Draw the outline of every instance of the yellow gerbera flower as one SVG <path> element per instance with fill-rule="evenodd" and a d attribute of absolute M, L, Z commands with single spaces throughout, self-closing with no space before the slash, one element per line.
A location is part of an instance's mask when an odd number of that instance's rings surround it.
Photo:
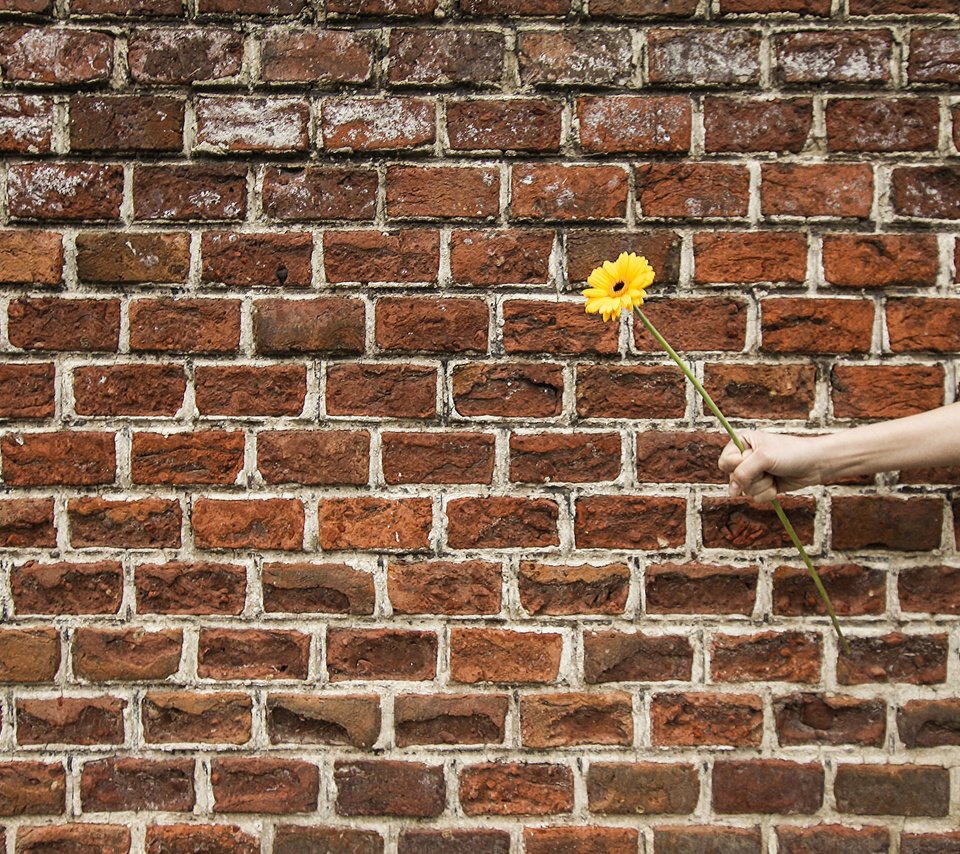
<path fill-rule="evenodd" d="M 654 281 L 655 273 L 645 257 L 633 253 L 621 253 L 615 262 L 605 261 L 602 266 L 594 269 L 588 279 L 588 287 L 581 292 L 586 299 L 586 312 L 592 314 L 601 314 L 605 323 L 610 317 L 619 318 L 622 309 L 631 309 L 642 304 L 645 290 Z"/>

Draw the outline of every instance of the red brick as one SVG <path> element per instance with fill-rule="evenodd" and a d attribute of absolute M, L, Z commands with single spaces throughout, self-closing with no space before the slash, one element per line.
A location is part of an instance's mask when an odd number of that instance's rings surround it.
<path fill-rule="evenodd" d="M 757 681 L 816 682 L 820 679 L 822 653 L 820 636 L 796 631 L 777 632 L 770 631 L 752 635 L 715 635 L 711 652 L 712 680 L 734 682 Z"/>
<path fill-rule="evenodd" d="M 611 481 L 619 477 L 621 469 L 620 438 L 619 433 L 592 434 L 515 434 L 510 436 L 510 478 L 512 482 L 531 483 L 563 483 Z"/>
<path fill-rule="evenodd" d="M 0 440 L 0 448 L 2 452 L 4 481 L 9 486 L 64 485 L 78 486 L 108 484 L 114 481 L 116 472 L 115 439 L 113 433 L 71 431 L 63 432 L 9 435 Z"/>
<path fill-rule="evenodd" d="M 347 828 L 340 826 L 323 827 L 311 825 L 277 825 L 274 833 L 273 854 L 299 854 L 306 851 L 321 851 L 342 852 L 346 854 L 380 854 L 383 850 L 383 839 L 377 831 Z"/>
<path fill-rule="evenodd" d="M 693 0 L 627 0 L 627 2 L 615 2 L 615 0 L 595 0 L 590 9 L 591 15 L 619 18 L 684 17 L 691 17 L 697 14 L 698 4 Z"/>
<path fill-rule="evenodd" d="M 330 353 L 334 355 L 363 353 L 365 337 L 365 311 L 362 301 L 333 297 L 308 300 L 291 300 L 273 299 L 259 300 L 254 303 L 253 327 L 255 344 L 258 352 L 268 354 Z"/>
<path fill-rule="evenodd" d="M 183 150 L 184 100 L 174 97 L 137 94 L 116 96 L 78 95 L 70 98 L 70 147 L 73 152 L 97 151 L 116 152 L 178 152 Z"/>
<path fill-rule="evenodd" d="M 882 700 L 865 700 L 848 696 L 799 693 L 775 698 L 773 708 L 779 743 L 784 746 L 810 744 L 844 745 L 853 744 L 868 747 L 882 747 L 886 732 L 886 706 Z"/>
<path fill-rule="evenodd" d="M 573 854 L 634 854 L 638 847 L 639 831 L 631 828 L 584 826 L 586 827 L 524 827 L 524 850 L 529 854 L 550 854 L 561 850 Z"/>
<path fill-rule="evenodd" d="M 51 151 L 53 124 L 53 100 L 47 97 L 23 95 L 9 95 L 0 98 L 0 152 L 29 154 L 46 153 Z"/>
<path fill-rule="evenodd" d="M 304 529 L 304 507 L 297 499 L 267 499 L 221 500 L 199 497 L 193 504 L 192 522 L 195 542 L 198 548 L 211 549 L 263 549 L 298 550 L 302 548 Z"/>
<path fill-rule="evenodd" d="M 210 777 L 214 800 L 213 810 L 218 813 L 262 813 L 276 815 L 311 812 L 316 809 L 319 793 L 319 769 L 315 763 L 286 758 L 219 757 L 211 761 Z"/>
<path fill-rule="evenodd" d="M 859 815 L 947 816 L 949 809 L 949 772 L 948 768 L 926 765 L 840 765 L 837 769 L 834 787 L 837 809 L 840 813 L 855 813 Z"/>
<path fill-rule="evenodd" d="M 80 797 L 85 812 L 114 812 L 126 810 L 162 810 L 166 812 L 188 812 L 193 809 L 196 798 L 193 787 L 193 759 L 121 759 L 112 757 L 85 763 L 80 778 Z"/>
<path fill-rule="evenodd" d="M 0 632 L 0 681 L 7 683 L 40 683 L 53 681 L 60 666 L 61 658 L 59 633 L 54 628 L 35 628 L 33 629 L 6 629 Z"/>
<path fill-rule="evenodd" d="M 694 765 L 645 762 L 591 762 L 586 779 L 588 803 L 591 812 L 606 815 L 688 814 L 694 811 L 700 794 L 700 782 L 697 770 Z"/>
<path fill-rule="evenodd" d="M 318 29 L 291 29 L 286 26 L 266 31 L 261 41 L 261 77 L 265 82 L 282 83 L 337 84 L 369 82 L 373 70 L 373 39 L 369 33 Z"/>
<path fill-rule="evenodd" d="M 378 178 L 373 169 L 314 166 L 307 166 L 302 168 L 266 168 L 263 180 L 263 205 L 265 213 L 272 218 L 283 220 L 372 220 L 376 213 Z"/>
<path fill-rule="evenodd" d="M 757 569 L 753 566 L 736 566 L 693 563 L 648 564 L 645 571 L 646 605 L 648 613 L 741 614 L 750 615 L 754 609 L 758 579 Z"/>
<path fill-rule="evenodd" d="M 451 255 L 451 266 L 454 279 L 458 283 L 484 286 L 508 284 L 545 284 L 549 277 L 549 259 L 554 241 L 554 233 L 515 229 L 508 231 L 454 231 L 452 236 Z"/>
<path fill-rule="evenodd" d="M 908 298 L 888 301 L 886 305 L 887 315 L 887 325 L 891 351 L 896 352 L 953 352 L 960 349 L 960 302 L 948 299 Z"/>
<path fill-rule="evenodd" d="M 475 684 L 486 682 L 539 684 L 554 682 L 558 679 L 563 647 L 563 636 L 554 632 L 524 632 L 491 628 L 465 629 L 453 628 L 450 635 L 450 678 L 456 682 Z"/>
<path fill-rule="evenodd" d="M 406 551 L 428 549 L 432 525 L 432 501 L 429 497 L 396 499 L 364 497 L 321 499 L 319 506 L 319 537 L 321 549 Z"/>
<path fill-rule="evenodd" d="M 325 269 L 328 281 L 333 283 L 348 282 L 379 282 L 410 283 L 435 281 L 438 275 L 439 263 L 439 235 L 437 231 L 422 229 L 406 229 L 396 232 L 362 231 L 339 232 L 325 231 L 323 240 Z"/>
<path fill-rule="evenodd" d="M 0 814 L 7 816 L 36 815 L 62 815 L 65 809 L 65 775 L 63 765 L 59 762 L 54 763 L 23 761 L 0 762 Z"/>
<path fill-rule="evenodd" d="M 676 694 L 657 694 L 651 702 L 651 738 L 654 745 L 701 747 L 705 745 L 760 747 L 763 725 L 763 706 L 761 698 L 755 695 L 692 693 Z"/>
<path fill-rule="evenodd" d="M 722 297 L 708 297 L 688 299 L 675 298 L 659 299 L 644 303 L 643 311 L 653 325 L 678 352 L 715 351 L 742 351 L 745 345 L 748 307 L 741 299 Z M 636 320 L 633 324 L 633 343 L 638 351 L 661 353 L 663 348 L 650 334 L 642 323 Z"/>
<path fill-rule="evenodd" d="M 397 746 L 449 744 L 500 744 L 504 740 L 509 702 L 505 695 L 446 695 L 431 694 L 422 696 L 401 695 L 396 698 L 394 715 Z"/>
<path fill-rule="evenodd" d="M 625 29 L 594 29 L 585 27 L 562 30 L 525 30 L 518 34 L 517 45 L 521 85 L 612 86 L 628 85 L 632 72 L 631 33 Z"/>
<path fill-rule="evenodd" d="M 786 232 L 714 232 L 694 234 L 695 280 L 699 283 L 716 283 L 803 282 L 806 274 L 807 248 L 805 235 Z"/>
<path fill-rule="evenodd" d="M 68 163 L 39 163 L 15 164 L 10 166 L 7 182 L 9 214 L 14 219 L 45 220 L 119 220 L 123 191 L 123 169 L 120 165 L 72 162 Z"/>
<path fill-rule="evenodd" d="M 436 138 L 435 109 L 432 99 L 409 97 L 376 97 L 372 98 L 330 97 L 321 102 L 321 122 L 323 149 L 330 150 L 375 151 L 412 149 L 432 144 Z"/>
<path fill-rule="evenodd" d="M 819 811 L 822 805 L 824 790 L 824 771 L 819 763 L 797 763 L 784 760 L 726 760 L 716 762 L 713 769 L 713 807 L 716 812 L 736 814 L 753 813 L 809 814 Z"/>
<path fill-rule="evenodd" d="M 201 277 L 204 282 L 211 282 L 233 287 L 271 286 L 292 287 L 308 287 L 312 280 L 312 267 L 313 237 L 308 232 L 274 233 L 259 234 L 208 232 L 203 234 L 201 245 L 202 261 Z"/>
<path fill-rule="evenodd" d="M 767 152 L 798 153 L 804 148 L 812 127 L 813 115 L 811 98 L 763 100 L 743 98 L 705 97 L 703 103 L 706 152 Z"/>
<path fill-rule="evenodd" d="M 726 416 L 744 418 L 807 419 L 815 404 L 816 367 L 812 365 L 716 364 L 706 363 L 704 367 L 704 383 L 717 405 Z"/>
<path fill-rule="evenodd" d="M 387 81 L 392 84 L 407 84 L 441 86 L 481 86 L 499 84 L 504 72 L 504 39 L 502 34 L 494 31 L 450 28 L 440 29 L 408 29 L 398 28 L 390 31 L 386 62 Z"/>
<path fill-rule="evenodd" d="M 939 111 L 937 100 L 930 98 L 872 99 L 838 99 L 829 101 L 826 110 L 826 124 L 828 147 L 830 151 L 855 152 L 935 151 L 938 145 Z"/>
<path fill-rule="evenodd" d="M 393 165 L 386 168 L 386 213 L 389 218 L 421 218 L 493 219 L 499 211 L 499 171 L 490 167 L 433 167 Z"/>
<path fill-rule="evenodd" d="M 495 150 L 541 153 L 560 151 L 562 124 L 562 103 L 552 99 L 514 98 L 498 100 L 452 100 L 447 103 L 446 122 L 450 148 L 455 151 Z"/>
<path fill-rule="evenodd" d="M 5 0 L 4 5 L 4 11 L 30 13 L 44 15 L 48 15 L 52 12 L 53 0 Z"/>
<path fill-rule="evenodd" d="M 186 376 L 181 365 L 146 364 L 82 366 L 75 369 L 73 375 L 74 410 L 77 414 L 83 416 L 175 416 L 182 406 L 186 387 Z"/>
<path fill-rule="evenodd" d="M 134 483 L 184 485 L 211 484 L 234 485 L 243 466 L 244 448 L 244 435 L 238 431 L 231 432 L 211 430 L 188 433 L 163 434 L 139 432 L 133 434 L 131 454 L 131 475 Z"/>
<path fill-rule="evenodd" d="M 648 35 L 647 49 L 650 81 L 655 84 L 668 85 L 739 85 L 760 83 L 760 33 L 749 28 L 709 29 L 679 29 L 654 29 Z"/>
<path fill-rule="evenodd" d="M 630 580 L 630 571 L 626 564 L 619 563 L 602 566 L 582 565 L 573 566 L 544 564 L 531 561 L 521 561 L 519 569 L 518 585 L 521 604 L 528 614 L 539 615 L 623 614 L 627 602 Z"/>
<path fill-rule="evenodd" d="M 634 723 L 630 694 L 623 692 L 600 693 L 562 693 L 527 695 L 521 698 L 520 705 L 521 740 L 524 746 L 533 749 L 587 745 L 632 745 Z"/>
<path fill-rule="evenodd" d="M 326 400 L 327 415 L 346 416 L 350 415 L 383 418 L 431 418 L 436 414 L 437 372 L 434 367 L 417 364 L 391 364 L 387 363 L 353 364 L 330 364 L 327 369 Z"/>
<path fill-rule="evenodd" d="M 689 680 L 692 674 L 693 652 L 688 639 L 677 636 L 656 636 L 633 632 L 596 631 L 584 633 L 584 677 L 587 683 Z"/>
<path fill-rule="evenodd" d="M 878 637 L 849 638 L 851 653 L 837 658 L 837 677 L 840 684 L 905 683 L 925 685 L 942 683 L 946 680 L 947 670 L 948 641 L 946 635 L 914 636 L 896 632 Z"/>
<path fill-rule="evenodd" d="M 0 366 L 0 417 L 8 419 L 43 419 L 53 417 L 55 410 L 55 365 L 51 363 L 17 363 Z"/>
<path fill-rule="evenodd" d="M 690 148 L 692 120 L 690 100 L 683 96 L 618 95 L 583 97 L 577 99 L 577 114 L 579 122 L 579 137 L 584 151 L 602 153 L 686 153 Z"/>
<path fill-rule="evenodd" d="M 830 353 L 851 354 L 866 353 L 870 350 L 874 317 L 874 306 L 870 300 L 829 299 L 820 297 L 815 300 L 803 298 L 770 298 L 761 302 L 762 348 L 764 352 L 797 354 Z"/>
<path fill-rule="evenodd" d="M 866 218 L 870 217 L 873 200 L 873 171 L 870 164 L 820 164 L 812 165 L 790 164 L 764 164 L 762 168 L 761 203 L 762 213 L 767 216 L 816 217 L 849 217 Z"/>
<path fill-rule="evenodd" d="M 308 149 L 309 103 L 303 98 L 228 96 L 200 97 L 196 103 L 197 136 L 195 149 L 200 152 L 221 154 L 238 153 L 304 152 Z"/>
<path fill-rule="evenodd" d="M 136 567 L 134 577 L 136 590 L 137 612 L 159 614 L 208 614 L 239 615 L 244 607 L 246 588 L 246 572 L 243 566 L 209 562 L 170 562 L 163 564 L 142 564 Z"/>
<path fill-rule="evenodd" d="M 960 82 L 960 30 L 944 28 L 939 29 L 914 29 L 910 36 L 908 74 L 910 83 L 950 84 Z M 944 7 L 938 11 L 952 13 L 953 9 L 941 0 L 931 1 Z M 915 4 L 909 3 L 907 11 L 913 11 Z"/>
<path fill-rule="evenodd" d="M 388 570 L 388 591 L 394 613 L 455 614 L 495 614 L 500 611 L 502 579 L 500 565 L 483 561 L 452 562 L 448 561 L 428 561 L 424 562 L 390 562 Z"/>
<path fill-rule="evenodd" d="M 364 485 L 368 482 L 369 459 L 369 434 L 364 431 L 267 431 L 259 434 L 257 444 L 258 468 L 266 483 L 295 483 L 307 485 Z"/>
<path fill-rule="evenodd" d="M 891 182 L 892 197 L 894 210 L 899 216 L 948 219 L 960 219 L 960 169 L 954 165 L 941 166 L 899 167 L 893 170 Z"/>
<path fill-rule="evenodd" d="M 113 38 L 107 33 L 72 28 L 50 27 L 9 27 L 0 34 L 0 61 L 7 81 L 66 86 L 101 83 L 109 80 L 113 67 Z"/>
<path fill-rule="evenodd" d="M 0 501 L 0 548 L 54 547 L 56 543 L 56 534 L 53 517 L 54 508 L 52 499 L 14 499 Z"/>
<path fill-rule="evenodd" d="M 327 11 L 339 16 L 412 17 L 430 16 L 435 12 L 437 4 L 436 0 L 329 0 Z"/>
<path fill-rule="evenodd" d="M 368 629 L 330 628 L 327 635 L 326 654 L 327 671 L 332 681 L 375 680 L 420 681 L 436 678 L 438 642 L 435 632 L 398 629 Z"/>
<path fill-rule="evenodd" d="M 960 832 L 935 832 L 924 834 L 901 833 L 900 841 L 902 854 L 954 854 L 960 841 Z"/>
<path fill-rule="evenodd" d="M 129 828 L 113 825 L 85 823 L 33 827 L 25 826 L 18 828 L 16 836 L 16 850 L 18 854 L 41 854 L 53 851 L 75 854 L 82 852 L 95 850 L 104 854 L 126 854 L 130 851 L 131 835 Z"/>
<path fill-rule="evenodd" d="M 769 506 L 749 503 L 739 498 L 718 498 L 708 497 L 703 500 L 702 506 L 703 544 L 708 548 L 764 549 L 774 548 L 788 548 L 793 544 Z M 813 499 L 791 497 L 780 500 L 802 543 L 808 546 L 812 544 L 814 532 L 815 503 Z"/>
<path fill-rule="evenodd" d="M 622 167 L 611 165 L 564 165 L 538 164 L 514 166 L 512 170 L 512 215 L 517 218 L 564 222 L 594 220 L 622 219 L 626 216 L 628 185 L 627 173 Z"/>
<path fill-rule="evenodd" d="M 940 499 L 935 497 L 904 498 L 892 496 L 868 496 L 835 496 L 832 503 L 832 544 L 834 549 L 873 549 L 878 548 L 902 551 L 930 551 L 940 547 L 943 505 Z"/>
<path fill-rule="evenodd" d="M 637 480 L 642 483 L 726 483 L 726 476 L 718 470 L 716 462 L 728 439 L 725 435 L 699 432 L 642 431 L 636 434 L 636 452 Z"/>
<path fill-rule="evenodd" d="M 901 608 L 905 611 L 938 614 L 960 614 L 960 569 L 944 565 L 931 565 L 918 567 L 903 567 L 898 578 L 898 592 Z"/>
<path fill-rule="evenodd" d="M 220 80 L 238 75 L 241 71 L 243 52 L 243 37 L 241 32 L 206 24 L 195 28 L 184 26 L 135 29 L 129 36 L 127 46 L 127 60 L 132 80 L 141 85 L 173 84 L 180 85 L 204 81 Z"/>
<path fill-rule="evenodd" d="M 661 497 L 637 495 L 594 495 L 578 498 L 575 510 L 575 535 L 578 548 L 647 549 L 655 550 L 682 547 L 685 540 L 686 518 L 686 502 L 684 498 Z"/>
<path fill-rule="evenodd" d="M 376 597 L 373 576 L 368 572 L 354 569 L 344 564 L 321 564 L 301 563 L 293 564 L 267 563 L 263 565 L 262 578 L 264 610 L 271 612 L 302 613 L 328 613 L 373 614 Z"/>
<path fill-rule="evenodd" d="M 572 812 L 574 804 L 573 775 L 569 766 L 557 764 L 514 762 L 492 762 L 465 766 L 460 772 L 459 797 L 461 805 L 466 815 L 537 816 Z"/>
<path fill-rule="evenodd" d="M 858 16 L 884 14 L 906 14 L 910 15 L 927 14 L 939 14 L 953 12 L 954 8 L 948 0 L 850 0 L 850 14 Z"/>
<path fill-rule="evenodd" d="M 891 81 L 893 44 L 892 34 L 886 30 L 873 29 L 869 30 L 816 30 L 777 34 L 773 38 L 775 61 L 774 75 L 779 83 L 802 84 L 824 83 L 865 85 L 886 83 Z"/>
<path fill-rule="evenodd" d="M 679 276 L 680 262 L 680 237 L 676 232 L 665 230 L 627 232 L 612 230 L 581 229 L 568 231 L 566 241 L 568 276 L 571 282 L 586 282 L 592 270 L 605 259 L 612 260 L 618 257 L 621 252 L 632 252 L 644 256 L 655 270 L 658 282 L 676 282 Z"/>
<path fill-rule="evenodd" d="M 384 760 L 354 761 L 340 760 L 333 765 L 337 792 L 335 807 L 337 815 L 350 816 L 384 816 L 418 818 L 434 818 L 445 811 L 446 787 L 442 766 L 411 762 Z"/>
<path fill-rule="evenodd" d="M 649 163 L 636 166 L 637 197 L 643 217 L 692 218 L 731 217 L 746 217 L 749 193 L 749 174 L 745 166 L 726 164 L 681 162 L 677 163 Z"/>
<path fill-rule="evenodd" d="M 885 593 L 885 572 L 853 564 L 818 566 L 818 573 L 829 593 L 836 613 L 845 616 L 860 616 L 868 614 L 882 614 L 886 608 Z M 773 580 L 773 609 L 776 614 L 792 616 L 803 616 L 813 614 L 827 615 L 826 608 L 814 585 L 806 567 L 781 566 L 776 568 Z"/>
<path fill-rule="evenodd" d="M 197 655 L 197 675 L 201 678 L 239 680 L 307 679 L 311 636 L 302 632 L 273 630 L 200 628 Z"/>
<path fill-rule="evenodd" d="M 244 15 L 295 16 L 302 12 L 307 4 L 307 0 L 198 0 L 198 13 L 202 15 L 209 14 Z"/>
<path fill-rule="evenodd" d="M 192 691 L 149 691 L 143 698 L 141 714 L 145 741 L 149 744 L 180 744 L 184 743 L 243 744 L 250 740 L 252 725 L 252 702 L 248 695 L 241 693 L 202 694 Z"/>
<path fill-rule="evenodd" d="M 513 497 L 504 496 L 483 498 L 458 498 L 450 500 L 446 508 L 448 521 L 447 542 L 451 549 L 493 548 L 535 548 L 559 545 L 558 525 L 559 511 L 557 504 L 550 499 Z"/>
<path fill-rule="evenodd" d="M 119 342 L 120 310 L 119 302 L 114 300 L 72 299 L 54 297 L 39 298 L 19 298 L 8 305 L 8 331 L 10 343 L 17 348 L 52 351 L 116 351 Z"/>
<path fill-rule="evenodd" d="M 960 705 L 955 697 L 941 700 L 914 700 L 905 702 L 897 712 L 897 725 L 900 738 L 907 748 L 917 748 L 947 746 L 956 746 L 960 741 Z"/>
<path fill-rule="evenodd" d="M 61 696 L 55 699 L 21 699 L 16 703 L 17 743 L 23 745 L 71 744 L 76 745 L 121 745 L 124 740 L 124 728 L 123 717 L 126 701 L 117 697 L 79 698 L 66 698 Z"/>
<path fill-rule="evenodd" d="M 30 230 L 2 230 L 0 234 L 0 282 L 11 285 L 29 285 L 36 287 L 47 285 L 57 285 L 61 283 L 64 258 L 61 235 L 54 232 Z"/>
<path fill-rule="evenodd" d="M 498 16 L 502 15 L 519 16 L 557 16 L 566 14 L 570 10 L 571 0 L 462 0 L 460 7 L 462 13 L 473 16 Z M 500 849 L 491 850 L 490 854 L 496 854 Z M 411 854 L 405 850 L 403 854 Z"/>
<path fill-rule="evenodd" d="M 376 741 L 381 729 L 381 712 L 378 698 L 370 695 L 352 696 L 307 696 L 298 694 L 282 695 L 270 694 L 267 699 L 266 720 L 271 744 L 293 743 L 298 744 L 342 744 L 369 750 Z"/>
<path fill-rule="evenodd" d="M 762 850 L 760 827 L 701 827 L 688 825 L 681 827 L 659 826 L 654 829 L 654 838 L 658 854 L 687 854 L 687 852 L 708 851 L 718 854 L 761 854 Z"/>
<path fill-rule="evenodd" d="M 181 17 L 184 12 L 178 0 L 130 0 L 73 0 L 70 7 L 71 15 L 122 16 L 151 17 L 155 16 L 172 17 Z"/>
<path fill-rule="evenodd" d="M 202 365 L 195 368 L 195 395 L 197 407 L 203 415 L 240 416 L 297 416 L 302 413 L 306 396 L 306 371 L 304 365 L 278 364 L 261 366 L 226 365 L 220 366 Z"/>
<path fill-rule="evenodd" d="M 778 850 L 786 854 L 826 854 L 830 851 L 844 851 L 850 854 L 886 854 L 890 845 L 888 829 L 881 827 L 865 827 L 857 829 L 833 825 L 820 824 L 809 828 L 786 826 L 777 826 L 777 836 Z"/>
<path fill-rule="evenodd" d="M 204 353 L 229 353 L 238 351 L 240 335 L 240 301 L 223 299 L 158 298 L 132 300 L 129 305 L 130 341 L 131 350 L 138 351 Z"/>
<path fill-rule="evenodd" d="M 834 414 L 839 418 L 893 418 L 913 414 L 937 407 L 943 403 L 944 374 L 942 367 L 917 365 L 881 365 L 859 366 L 835 365 L 831 375 L 831 390 Z M 891 392 L 897 397 L 887 397 Z"/>
<path fill-rule="evenodd" d="M 682 417 L 686 409 L 686 399 L 683 374 L 672 367 L 667 368 L 648 366 L 616 366 L 582 365 L 577 368 L 576 404 L 578 416 L 589 418 L 618 418 L 633 419 Z"/>
<path fill-rule="evenodd" d="M 47 563 L 29 561 L 12 567 L 10 577 L 10 583 L 17 614 L 116 614 L 120 608 L 122 596 L 122 568 L 118 561 L 101 561 L 86 563 L 61 562 Z"/>
<path fill-rule="evenodd" d="M 149 632 L 140 627 L 128 629 L 100 629 L 80 626 L 75 632 L 73 639 L 73 670 L 78 678 L 92 682 L 119 681 L 159 681 L 176 674 L 179 668 L 183 643 L 182 629 L 172 629 Z"/>
<path fill-rule="evenodd" d="M 901 286 L 916 287 L 933 286 L 937 281 L 937 243 L 934 235 L 912 234 L 897 235 L 889 234 L 832 234 L 823 238 L 823 259 L 825 278 L 831 285 L 860 288 L 892 287 Z"/>
<path fill-rule="evenodd" d="M 831 5 L 830 0 L 720 0 L 720 13 L 764 14 L 791 13 L 824 17 L 829 17 Z"/>
<path fill-rule="evenodd" d="M 181 507 L 177 500 L 157 498 L 146 498 L 127 501 L 88 497 L 71 499 L 68 504 L 71 544 L 74 548 L 95 547 L 132 548 L 178 548 L 181 543 Z"/>
<path fill-rule="evenodd" d="M 191 220 L 237 220 L 245 217 L 247 198 L 247 166 L 243 165 L 198 162 L 187 165 L 135 165 L 133 179 L 134 216 L 138 220 L 186 221 Z"/>
<path fill-rule="evenodd" d="M 381 437 L 382 446 L 381 465 L 385 481 L 389 484 L 415 483 L 490 483 L 494 473 L 495 437 L 486 433 L 431 433 L 419 432 L 384 432 Z"/>
<path fill-rule="evenodd" d="M 261 840 L 233 825 L 207 825 L 192 823 L 188 824 L 148 824 L 146 831 L 146 854 L 195 854 L 206 850 L 220 852 L 224 854 L 259 854 Z M 277 854 L 281 851 L 278 844 L 276 848 Z"/>
<path fill-rule="evenodd" d="M 471 299 L 421 298 L 398 298 L 379 299 L 376 304 L 376 339 L 378 348 L 389 351 L 444 353 L 474 352 L 485 353 L 488 347 L 489 308 L 485 302 Z"/>
<path fill-rule="evenodd" d="M 585 314 L 582 302 L 572 303 L 560 303 L 556 301 L 510 300 L 503 303 L 503 322 L 502 333 L 504 350 L 509 353 L 528 353 L 532 354 L 549 353 L 557 355 L 614 355 L 619 351 L 618 324 L 598 325 L 597 318 Z"/>
<path fill-rule="evenodd" d="M 190 238 L 186 232 L 164 233 L 88 232 L 79 234 L 76 239 L 77 257 L 77 274 L 80 281 L 100 284 L 115 285 L 158 283 L 171 283 L 184 284 L 189 274 L 190 260 Z"/>

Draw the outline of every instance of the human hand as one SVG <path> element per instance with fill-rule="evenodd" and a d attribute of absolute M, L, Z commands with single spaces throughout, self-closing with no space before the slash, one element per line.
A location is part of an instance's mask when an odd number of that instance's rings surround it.
<path fill-rule="evenodd" d="M 821 475 L 814 437 L 797 437 L 766 433 L 759 431 L 746 431 L 740 436 L 746 447 L 742 453 L 731 441 L 724 449 L 719 460 L 719 468 L 730 476 L 729 495 L 734 496 L 745 495 L 758 502 L 765 503 L 773 501 L 778 494 L 795 490 L 822 482 Z"/>

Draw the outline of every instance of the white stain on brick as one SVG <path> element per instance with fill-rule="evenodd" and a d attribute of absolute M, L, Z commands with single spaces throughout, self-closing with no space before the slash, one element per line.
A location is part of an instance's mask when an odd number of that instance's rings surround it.
<path fill-rule="evenodd" d="M 240 150 L 253 151 L 285 151 L 305 148 L 307 129 L 307 110 L 299 100 L 228 98 L 202 100 L 197 107 L 199 150 L 228 151 Z"/>

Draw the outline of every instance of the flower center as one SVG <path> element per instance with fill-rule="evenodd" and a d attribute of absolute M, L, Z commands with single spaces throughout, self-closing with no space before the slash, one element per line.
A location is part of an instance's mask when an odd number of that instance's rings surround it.
<path fill-rule="evenodd" d="M 619 281 L 614 284 L 613 289 L 612 289 L 614 293 L 618 293 L 624 289 L 625 285 L 624 281 Z"/>

